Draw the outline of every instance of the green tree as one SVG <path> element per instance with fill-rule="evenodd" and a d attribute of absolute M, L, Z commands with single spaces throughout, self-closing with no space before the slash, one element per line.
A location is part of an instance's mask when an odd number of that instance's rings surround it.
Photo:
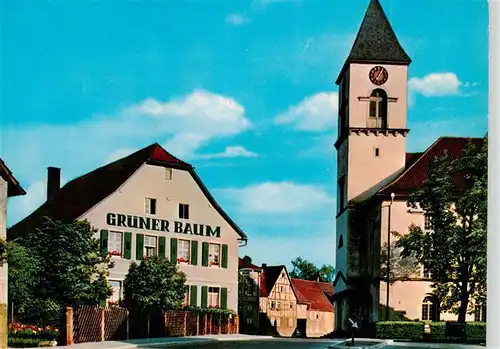
<path fill-rule="evenodd" d="M 291 261 L 293 268 L 290 273 L 290 277 L 295 278 L 314 281 L 318 280 L 324 282 L 333 282 L 334 274 L 334 267 L 330 265 L 323 265 L 318 269 L 315 264 L 309 261 L 305 260 L 298 256 L 295 260 Z"/>
<path fill-rule="evenodd" d="M 243 263 L 243 267 L 247 268 L 248 267 L 252 264 L 252 258 L 246 255 L 242 258 Z"/>
<path fill-rule="evenodd" d="M 487 186 L 487 138 L 479 149 L 470 142 L 463 151 L 463 156 L 455 160 L 446 155 L 434 159 L 430 165 L 427 178 L 421 188 L 412 193 L 408 205 L 415 208 L 419 206 L 432 221 L 432 230 L 423 230 L 415 225 L 411 225 L 408 234 L 400 237 L 397 245 L 403 248 L 402 257 L 414 256 L 420 264 L 428 267 L 432 275 L 434 291 L 441 301 L 441 310 L 457 313 L 459 322 L 464 322 L 471 301 L 486 296 Z M 459 188 L 455 185 L 459 181 Z"/>
<path fill-rule="evenodd" d="M 40 308 L 39 304 L 51 304 L 52 308 L 64 305 L 75 307 L 86 305 L 97 305 L 104 302 L 111 293 L 111 289 L 107 281 L 108 269 L 113 267 L 109 256 L 101 256 L 100 241 L 92 236 L 97 232 L 90 225 L 88 221 L 77 221 L 69 223 L 64 223 L 45 217 L 42 222 L 41 226 L 30 233 L 20 242 L 37 261 L 37 274 L 33 282 L 32 296 L 35 301 L 32 305 L 33 309 Z"/>
<path fill-rule="evenodd" d="M 35 282 L 39 273 L 40 266 L 37 258 L 25 247 L 14 241 L 9 241 L 7 245 L 8 279 L 8 297 L 10 305 L 15 316 L 25 316 L 28 309 L 33 301 L 33 293 L 32 291 L 36 286 Z"/>
<path fill-rule="evenodd" d="M 177 266 L 169 262 L 166 258 L 160 257 L 149 257 L 138 264 L 134 262 L 130 265 L 128 273 L 124 281 L 124 293 L 125 299 L 130 307 L 149 312 L 155 309 L 163 310 L 178 309 L 182 307 L 182 302 L 185 296 L 186 288 L 185 284 L 186 280 L 186 276 L 183 272 L 179 271 Z"/>
<path fill-rule="evenodd" d="M 391 241 L 390 258 L 390 280 L 391 284 L 398 280 L 404 280 L 415 276 L 418 272 L 420 268 L 417 259 L 413 256 L 402 257 L 402 248 L 397 246 L 397 241 Z M 387 277 L 387 258 L 389 251 L 387 242 L 381 247 L 380 258 L 381 265 L 380 272 L 380 277 L 385 281 Z M 400 235 L 396 232 L 392 232 L 393 235 L 397 237 Z"/>

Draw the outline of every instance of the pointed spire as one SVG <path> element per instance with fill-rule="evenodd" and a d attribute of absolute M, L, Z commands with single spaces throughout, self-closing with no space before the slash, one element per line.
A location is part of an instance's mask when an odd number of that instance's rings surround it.
<path fill-rule="evenodd" d="M 381 6 L 379 0 L 370 0 L 370 2 L 350 53 L 346 61 L 346 65 L 352 62 L 369 62 L 401 64 L 409 65 L 412 61 L 400 44 Z M 343 75 L 344 68 L 339 77 Z"/>

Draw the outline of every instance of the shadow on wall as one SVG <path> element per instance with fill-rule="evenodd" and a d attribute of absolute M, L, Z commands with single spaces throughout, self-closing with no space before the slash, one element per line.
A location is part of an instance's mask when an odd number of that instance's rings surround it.
<path fill-rule="evenodd" d="M 266 313 L 260 313 L 260 320 L 259 318 L 260 326 L 260 335 L 266 335 L 270 336 L 279 337 L 280 336 L 277 330 L 277 325 L 275 320 L 272 324 Z"/>

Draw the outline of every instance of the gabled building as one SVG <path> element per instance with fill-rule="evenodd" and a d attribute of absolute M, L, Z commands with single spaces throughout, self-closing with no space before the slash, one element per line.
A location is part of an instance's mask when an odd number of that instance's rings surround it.
<path fill-rule="evenodd" d="M 94 237 L 100 239 L 102 252 L 110 254 L 116 265 L 110 270 L 109 281 L 114 289 L 113 301 L 117 301 L 123 295 L 122 284 L 132 261 L 140 261 L 148 256 L 161 255 L 179 264 L 179 269 L 186 273 L 188 287 L 185 303 L 194 306 L 227 308 L 237 310 L 238 298 L 238 246 L 248 238 L 216 202 L 191 165 L 175 157 L 155 143 L 132 154 L 72 180 L 60 189 L 60 168 L 48 168 L 47 201 L 30 215 L 8 230 L 9 240 L 24 236 L 39 226 L 44 215 L 63 222 L 87 219 L 98 231 Z"/>
<path fill-rule="evenodd" d="M 269 333 L 269 329 L 273 329 L 281 336 L 286 337 L 290 337 L 294 334 L 297 323 L 297 297 L 292 285 L 291 280 L 287 271 L 286 266 L 282 265 L 274 266 L 268 266 L 262 263 L 262 271 L 260 279 L 260 330 Z"/>
<path fill-rule="evenodd" d="M 25 195 L 26 193 L 12 173 L 6 165 L 4 161 L 0 158 L 0 239 L 6 242 L 7 214 L 7 202 L 8 198 L 18 196 Z M 0 348 L 7 348 L 7 322 L 8 306 L 7 302 L 8 290 L 8 267 L 6 261 L 0 259 Z M 5 246 L 2 244 L 0 253 L 3 255 L 5 252 Z"/>
<path fill-rule="evenodd" d="M 290 278 L 285 265 L 271 266 L 263 264 L 260 268 L 252 264 L 244 267 L 242 262 L 240 285 L 240 316 L 243 333 L 275 334 L 284 337 L 298 336 L 318 338 L 331 333 L 334 327 L 334 307 L 329 299 L 334 293 L 333 286 L 327 283 Z M 255 321 L 256 313 L 260 314 L 257 324 Z"/>
<path fill-rule="evenodd" d="M 338 136 L 335 145 L 337 152 L 337 179 L 338 191 L 336 226 L 336 262 L 337 274 L 334 282 L 335 298 L 336 329 L 345 330 L 349 328 L 348 317 L 359 316 L 366 322 L 384 320 L 384 314 L 379 314 L 379 304 L 386 305 L 387 287 L 386 281 L 380 279 L 380 248 L 387 244 L 389 231 L 406 232 L 412 223 L 432 230 L 432 224 L 423 211 L 408 209 L 407 202 L 409 193 L 422 185 L 427 175 L 429 164 L 434 157 L 446 153 L 453 158 L 460 157 L 467 142 L 471 141 L 478 146 L 482 144 L 482 139 L 441 137 L 423 153 L 406 153 L 406 138 L 409 132 L 407 125 L 407 91 L 408 67 L 412 61 L 399 42 L 378 0 L 371 0 L 350 53 L 336 81 L 339 88 L 339 119 Z M 429 272 L 422 266 L 421 270 L 412 277 L 394 281 L 389 287 L 389 306 L 407 318 L 420 320 L 455 319 L 448 314 L 441 314 L 438 298 L 431 294 L 431 282 Z M 453 179 L 458 188 L 461 180 L 459 176 Z"/>
<path fill-rule="evenodd" d="M 332 284 L 322 282 L 305 280 L 292 278 L 292 285 L 296 293 L 298 302 L 297 309 L 297 330 L 306 337 L 311 338 L 318 338 L 333 332 L 334 328 L 334 308 L 333 303 L 327 298 L 333 296 L 334 291 Z"/>

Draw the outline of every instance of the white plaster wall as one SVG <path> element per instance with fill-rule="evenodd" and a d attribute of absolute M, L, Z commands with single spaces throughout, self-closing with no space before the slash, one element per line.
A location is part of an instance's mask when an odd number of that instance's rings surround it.
<path fill-rule="evenodd" d="M 187 285 L 198 285 L 198 299 L 197 304 L 201 305 L 201 286 L 228 287 L 228 308 L 237 311 L 238 295 L 238 234 L 219 214 L 211 205 L 192 177 L 189 172 L 173 169 L 172 181 L 165 178 L 165 168 L 146 164 L 141 167 L 121 188 L 100 203 L 80 218 L 89 220 L 96 229 L 105 229 L 111 231 L 132 232 L 132 260 L 114 257 L 115 266 L 110 272 L 109 279 L 120 281 L 124 279 L 128 271 L 129 265 L 135 259 L 136 251 L 136 233 L 154 236 L 166 236 L 166 256 L 169 257 L 170 249 L 170 238 L 181 238 L 198 241 L 198 266 L 181 264 L 180 269 L 187 274 Z M 107 225 L 106 216 L 108 212 L 162 219 L 170 221 L 170 232 L 146 231 L 133 228 L 116 227 Z M 201 267 L 202 253 L 202 245 L 204 241 L 228 245 L 228 265 L 227 269 L 216 267 Z M 173 221 L 178 221 L 209 225 L 213 227 L 220 226 L 220 238 L 173 233 Z M 157 199 L 157 215 L 149 215 L 145 213 L 145 197 Z M 189 204 L 189 220 L 178 219 L 178 203 Z M 94 236 L 99 239 L 99 232 Z"/>
<path fill-rule="evenodd" d="M 326 312 L 313 310 L 309 310 L 308 313 L 306 336 L 312 338 L 316 338 L 331 333 L 334 329 L 334 321 L 335 321 L 333 312 Z"/>
<path fill-rule="evenodd" d="M 369 73 L 372 68 L 380 64 L 358 64 L 354 63 L 350 65 L 349 73 L 350 83 L 349 88 L 350 102 L 349 106 L 350 112 L 349 119 L 350 127 L 362 128 L 366 127 L 366 116 L 368 115 L 369 105 L 368 101 L 359 101 L 357 97 L 369 97 L 371 93 L 374 89 L 384 89 L 389 98 L 397 98 L 397 101 L 388 103 L 388 124 L 389 128 L 395 128 L 404 129 L 407 125 L 407 71 L 408 67 L 403 65 L 381 65 L 389 72 L 389 77 L 386 83 L 380 86 L 374 85 L 369 79 Z"/>
<path fill-rule="evenodd" d="M 406 317 L 413 319 L 421 319 L 421 306 L 424 299 L 427 295 L 432 293 L 431 282 L 423 280 L 418 280 L 414 281 L 398 281 L 391 285 L 389 290 L 390 300 L 390 306 L 396 310 L 402 310 L 407 312 Z M 391 231 L 396 231 L 402 234 L 407 234 L 409 230 L 409 225 L 414 224 L 424 228 L 424 211 L 407 208 L 407 201 L 393 201 L 391 208 Z M 381 246 L 387 242 L 388 238 L 388 209 L 390 202 L 386 201 L 382 203 L 381 220 Z M 386 293 L 387 287 L 385 282 L 380 282 L 380 303 L 386 305 Z M 457 319 L 457 315 L 442 312 L 440 316 L 443 321 Z M 474 315 L 468 315 L 466 321 L 474 321 Z M 415 277 L 420 277 L 422 276 L 419 272 Z M 396 240 L 391 235 L 391 242 Z"/>

